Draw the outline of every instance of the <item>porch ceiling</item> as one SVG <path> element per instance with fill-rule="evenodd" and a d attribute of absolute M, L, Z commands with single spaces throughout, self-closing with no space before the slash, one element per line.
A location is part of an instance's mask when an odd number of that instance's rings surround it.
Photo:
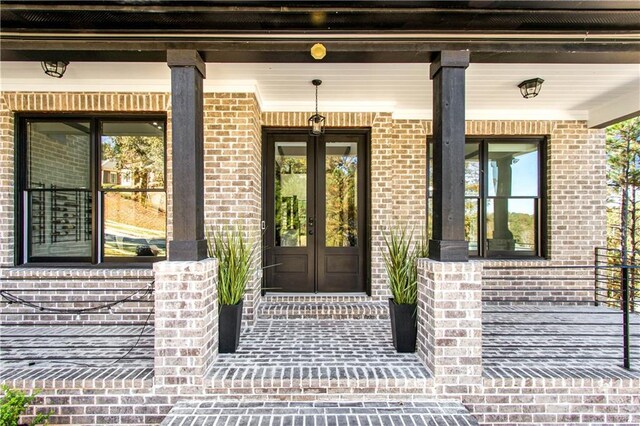
<path fill-rule="evenodd" d="M 431 118 L 432 85 L 428 78 L 428 64 L 406 63 L 378 64 L 368 63 L 311 63 L 208 63 L 205 92 L 255 92 L 263 111 L 311 111 L 314 107 L 312 79 L 319 78 L 324 80 L 319 92 L 320 109 L 324 111 L 375 112 L 393 112 L 397 118 Z M 640 112 L 640 64 L 508 64 L 472 63 L 468 69 L 466 81 L 467 119 L 574 119 L 589 120 L 594 127 L 621 116 Z M 109 63 L 71 62 L 63 79 L 55 79 L 45 76 L 37 62 L 1 62 L 0 67 L 0 89 L 7 91 L 117 91 L 170 92 L 170 71 L 164 63 Z M 537 76 L 545 80 L 539 97 L 527 100 L 521 97 L 517 83 Z"/>

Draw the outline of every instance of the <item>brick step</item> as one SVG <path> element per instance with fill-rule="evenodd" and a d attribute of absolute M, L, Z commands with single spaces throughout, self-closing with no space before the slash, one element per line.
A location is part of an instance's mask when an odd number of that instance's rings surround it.
<path fill-rule="evenodd" d="M 243 332 L 237 352 L 232 354 L 220 354 L 205 377 L 208 394 L 231 394 L 236 393 L 260 395 L 267 394 L 346 394 L 350 393 L 387 394 L 432 393 L 433 381 L 429 372 L 414 353 L 397 353 L 393 347 L 389 320 L 277 319 L 260 319 L 251 327 L 247 327 Z"/>
<path fill-rule="evenodd" d="M 369 301 L 355 302 L 330 301 L 312 302 L 301 302 L 265 301 L 260 304 L 258 311 L 258 318 L 263 319 L 330 319 L 335 320 L 358 319 L 389 319 L 388 302 Z"/>
<path fill-rule="evenodd" d="M 268 401 L 179 401 L 171 410 L 160 426 L 217 425 L 313 425 L 317 426 L 342 425 L 383 425 L 387 426 L 404 425 L 478 425 L 477 421 L 459 401 L 365 402 L 351 402 L 347 401 L 333 402 L 306 401 L 302 402 Z"/>

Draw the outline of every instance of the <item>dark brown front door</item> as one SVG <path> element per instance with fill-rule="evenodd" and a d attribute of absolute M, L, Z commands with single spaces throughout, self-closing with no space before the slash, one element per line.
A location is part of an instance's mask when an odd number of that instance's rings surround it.
<path fill-rule="evenodd" d="M 368 240 L 366 231 L 367 149 L 367 133 L 363 131 L 330 131 L 319 137 L 310 136 L 306 130 L 281 132 L 266 131 L 266 151 L 264 168 L 265 182 L 264 218 L 265 222 L 265 290 L 285 292 L 366 292 L 366 272 Z"/>

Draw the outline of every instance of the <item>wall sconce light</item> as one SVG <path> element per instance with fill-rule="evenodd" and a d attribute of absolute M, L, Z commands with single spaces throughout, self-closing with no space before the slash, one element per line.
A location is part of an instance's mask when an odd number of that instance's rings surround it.
<path fill-rule="evenodd" d="M 41 66 L 44 72 L 49 76 L 57 78 L 62 78 L 66 71 L 67 65 L 70 63 L 66 61 L 42 61 Z"/>
<path fill-rule="evenodd" d="M 326 55 L 326 49 L 324 45 L 320 43 L 316 43 L 311 47 L 310 51 L 311 55 L 314 59 L 319 60 L 323 59 Z"/>
<path fill-rule="evenodd" d="M 523 97 L 527 99 L 536 97 L 540 92 L 542 84 L 544 80 L 540 78 L 534 78 L 521 82 L 518 86 Z"/>
<path fill-rule="evenodd" d="M 311 81 L 315 88 L 315 113 L 310 117 L 308 121 L 310 129 L 310 134 L 314 136 L 320 135 L 324 133 L 324 129 L 325 117 L 318 113 L 318 87 L 322 84 L 322 80 L 316 79 Z"/>

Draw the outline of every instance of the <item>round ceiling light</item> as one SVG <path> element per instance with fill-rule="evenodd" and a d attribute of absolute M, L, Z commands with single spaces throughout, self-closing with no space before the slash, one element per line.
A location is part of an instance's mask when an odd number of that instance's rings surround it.
<path fill-rule="evenodd" d="M 326 49 L 324 45 L 320 43 L 316 43 L 311 47 L 310 51 L 311 55 L 314 59 L 319 60 L 323 59 L 326 55 Z"/>

